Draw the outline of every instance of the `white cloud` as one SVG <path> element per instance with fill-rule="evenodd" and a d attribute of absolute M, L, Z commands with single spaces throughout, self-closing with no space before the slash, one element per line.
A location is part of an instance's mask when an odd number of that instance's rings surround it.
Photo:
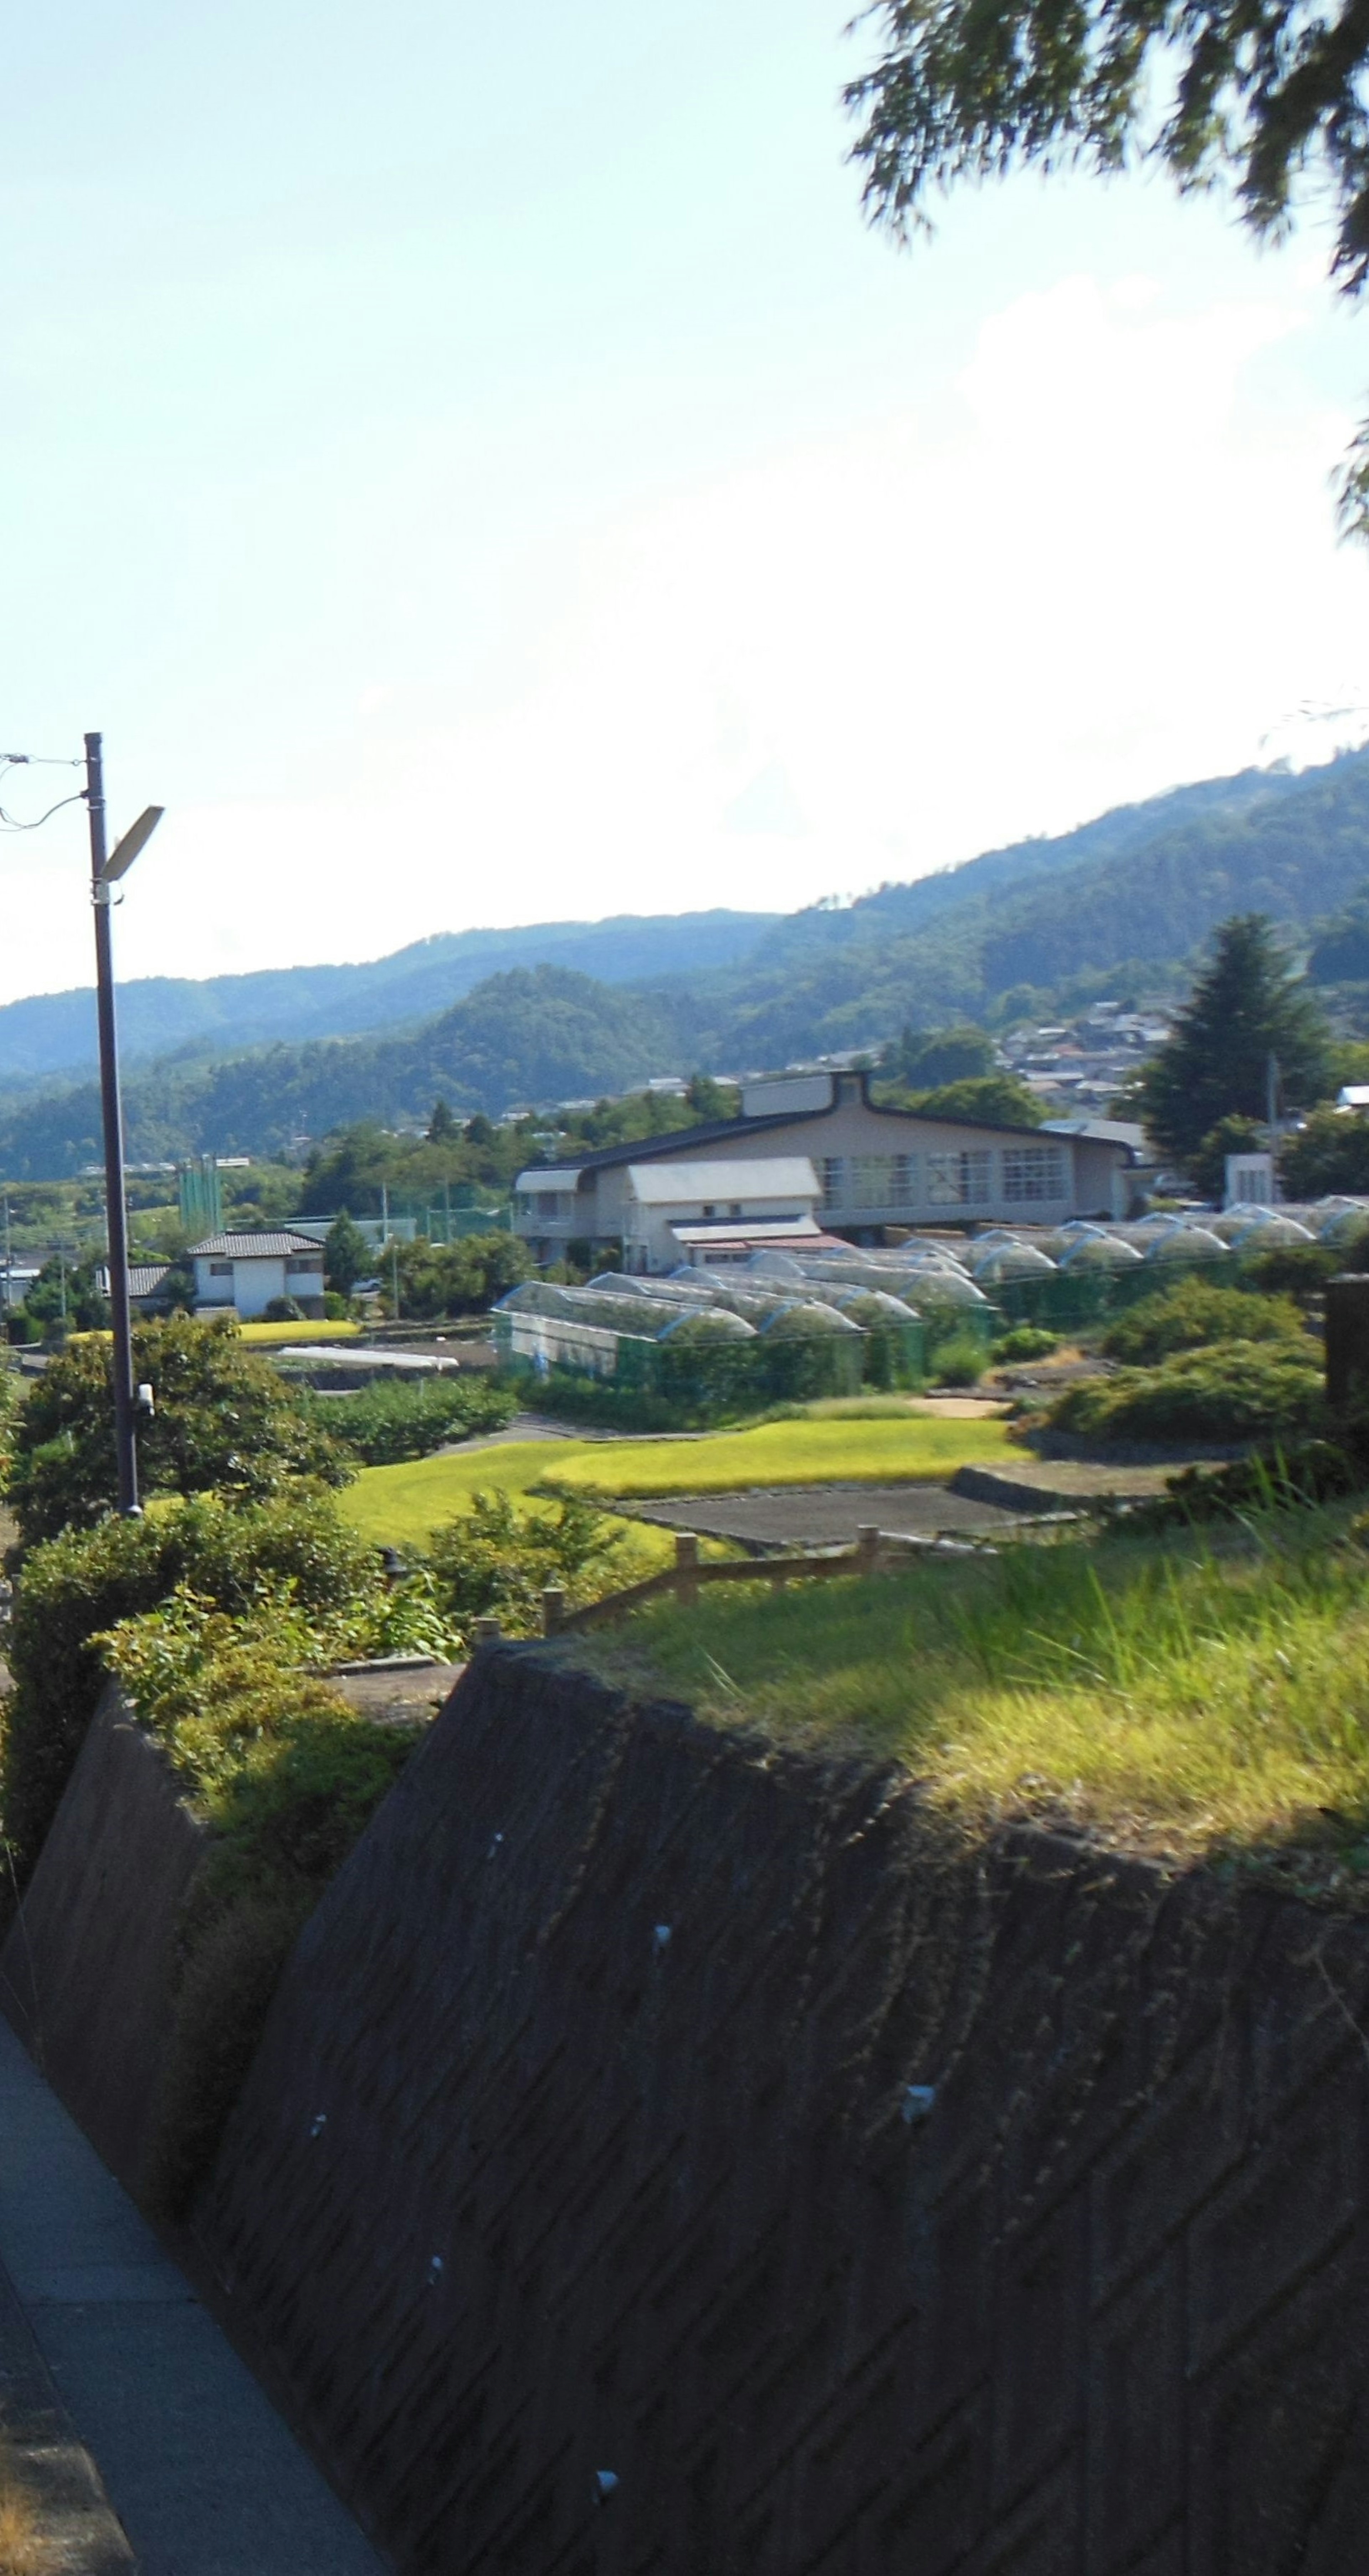
<path fill-rule="evenodd" d="M 987 319 L 969 366 L 931 405 L 874 418 L 850 435 L 804 443 L 595 527 L 525 572 L 485 682 L 434 710 L 434 692 L 380 672 L 359 685 L 352 751 L 338 792 L 174 811 L 138 873 L 120 932 L 124 972 L 189 971 L 378 953 L 437 928 L 717 904 L 788 906 L 938 865 L 1032 830 L 1051 830 L 1170 783 L 1272 755 L 1269 730 L 1307 699 L 1354 705 L 1369 697 L 1365 560 L 1335 547 L 1328 477 L 1352 426 L 1299 373 L 1299 337 L 1323 290 L 1310 282 L 1189 312 L 1143 275 L 1112 286 L 1076 275 Z M 30 935 L 6 936 L 0 984 L 10 994 L 55 981 L 56 912 L 37 900 Z"/>

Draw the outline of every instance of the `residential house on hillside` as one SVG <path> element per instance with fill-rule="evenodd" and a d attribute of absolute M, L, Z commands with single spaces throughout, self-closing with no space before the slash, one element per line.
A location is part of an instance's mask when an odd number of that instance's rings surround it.
<path fill-rule="evenodd" d="M 321 1245 L 292 1228 L 267 1232 L 214 1234 L 192 1246 L 187 1256 L 194 1266 L 197 1311 L 232 1308 L 243 1321 L 259 1318 L 274 1300 L 287 1297 L 296 1301 L 307 1316 L 318 1318 L 324 1314 L 324 1253 Z"/>
<path fill-rule="evenodd" d="M 1130 1207 L 1137 1154 L 1123 1138 L 1093 1133 L 1087 1121 L 1060 1131 L 942 1118 L 875 1105 L 864 1072 L 836 1071 L 745 1083 L 740 1118 L 584 1154 L 573 1163 L 530 1167 L 516 1182 L 515 1228 L 538 1261 L 555 1260 L 571 1243 L 621 1253 L 625 1266 L 643 1271 L 669 1269 L 681 1258 L 714 1258 L 708 1243 L 736 1254 L 809 1226 L 851 1241 L 882 1242 L 889 1228 L 981 1222 L 1058 1223 L 1072 1217 L 1119 1218 Z"/>

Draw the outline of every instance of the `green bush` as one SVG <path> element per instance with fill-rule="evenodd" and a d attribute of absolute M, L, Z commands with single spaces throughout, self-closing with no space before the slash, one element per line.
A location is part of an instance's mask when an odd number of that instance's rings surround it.
<path fill-rule="evenodd" d="M 958 1335 L 940 1344 L 933 1353 L 930 1365 L 933 1384 L 948 1388 L 968 1388 L 978 1383 L 989 1363 L 989 1349 L 968 1335 Z"/>
<path fill-rule="evenodd" d="M 9 1365 L 5 1344 L 0 1343 L 0 1491 L 4 1488 L 9 1474 L 22 1394 L 22 1385 L 16 1369 Z"/>
<path fill-rule="evenodd" d="M 294 1298 L 286 1294 L 269 1300 L 262 1313 L 262 1320 L 269 1322 L 304 1322 L 306 1318 L 305 1308 Z"/>
<path fill-rule="evenodd" d="M 179 1586 L 234 1618 L 257 1614 L 265 1602 L 287 1600 L 311 1640 L 306 1650 L 318 1661 L 388 1651 L 443 1651 L 447 1634 L 431 1586 L 424 1578 L 387 1590 L 379 1554 L 343 1524 L 329 1497 L 300 1488 L 262 1503 L 233 1506 L 220 1497 L 202 1496 L 136 1520 L 108 1518 L 92 1531 L 73 1530 L 33 1548 L 22 1562 L 5 1650 L 14 1677 L 0 1751 L 0 1816 L 19 1877 L 27 1876 L 54 1815 L 106 1679 L 97 1633 L 157 1609 Z"/>
<path fill-rule="evenodd" d="M 1166 1479 L 1165 1496 L 1123 1508 L 1129 1529 L 1167 1526 L 1205 1519 L 1242 1518 L 1329 1503 L 1362 1489 L 1364 1474 L 1344 1448 L 1331 1440 L 1313 1439 L 1288 1443 L 1217 1468 L 1191 1466 Z"/>
<path fill-rule="evenodd" d="M 990 1344 L 989 1359 L 995 1365 L 1034 1360 L 1050 1355 L 1060 1347 L 1060 1336 L 1043 1328 L 1029 1324 L 1020 1324 L 996 1339 Z"/>
<path fill-rule="evenodd" d="M 633 1580 L 633 1570 L 613 1561 L 622 1554 L 623 1534 L 591 1499 L 568 1493 L 546 1510 L 517 1509 L 507 1493 L 477 1491 L 467 1512 L 431 1534 L 427 1555 L 440 1611 L 464 1631 L 477 1616 L 495 1616 L 511 1634 L 536 1634 L 540 1631 L 542 1589 L 561 1586 L 575 1607 Z"/>
<path fill-rule="evenodd" d="M 1328 1279 L 1341 1270 L 1362 1266 L 1347 1250 L 1335 1251 L 1315 1243 L 1275 1246 L 1242 1262 L 1242 1281 L 1264 1295 L 1289 1296 L 1303 1305 L 1322 1292 Z"/>
<path fill-rule="evenodd" d="M 367 1386 L 358 1395 L 302 1392 L 301 1402 L 318 1427 L 370 1465 L 395 1463 L 429 1454 L 449 1442 L 502 1428 L 518 1409 L 518 1396 L 486 1375 L 473 1375 L 459 1379 L 437 1377 L 419 1382 L 392 1380 Z"/>
<path fill-rule="evenodd" d="M 160 2207 L 181 2214 L 209 2162 L 253 2052 L 282 1966 L 298 1931 L 413 1751 L 419 1731 L 364 1720 L 329 1685 L 298 1668 L 313 1643 L 309 1623 L 287 1594 L 262 1601 L 248 1617 L 225 1615 L 182 1586 L 162 1609 L 121 1622 L 95 1642 L 141 1721 L 162 1747 L 210 1834 L 183 1911 L 163 2075 L 156 2107 L 152 2190 Z"/>
<path fill-rule="evenodd" d="M 1150 1366 L 1178 1352 L 1210 1347 L 1225 1342 L 1290 1342 L 1312 1356 L 1300 1312 L 1291 1297 L 1254 1294 L 1189 1276 L 1168 1290 L 1145 1299 L 1117 1317 L 1102 1337 L 1102 1351 L 1130 1366 Z"/>
<path fill-rule="evenodd" d="M 1320 1434 L 1326 1422 L 1322 1372 L 1310 1344 L 1281 1338 L 1271 1342 L 1232 1341 L 1194 1350 L 1181 1350 L 1154 1365 L 1080 1383 L 1067 1391 L 1052 1407 L 1049 1418 L 1054 1428 L 1101 1441 L 1150 1443 L 1282 1441 Z"/>
<path fill-rule="evenodd" d="M 139 1422 L 138 1447 L 142 1485 L 146 1494 L 218 1491 L 259 1500 L 301 1475 L 341 1484 L 354 1472 L 352 1461 L 304 1414 L 271 1365 L 242 1344 L 230 1325 L 175 1317 L 134 1327 L 134 1378 L 153 1387 L 155 1413 Z M 52 1361 L 23 1406 L 7 1494 L 26 1549 L 71 1527 L 91 1527 L 112 1509 L 116 1496 L 110 1343 L 98 1338 L 73 1343 Z"/>

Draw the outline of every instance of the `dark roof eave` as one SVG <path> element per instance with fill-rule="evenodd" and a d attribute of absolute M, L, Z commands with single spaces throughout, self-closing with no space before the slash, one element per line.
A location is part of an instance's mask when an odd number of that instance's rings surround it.
<path fill-rule="evenodd" d="M 598 1149 L 575 1157 L 573 1164 L 544 1166 L 548 1172 L 575 1167 L 582 1177 L 622 1164 L 666 1157 L 702 1145 L 730 1138 L 772 1132 L 834 1114 L 841 1103 L 835 1099 L 824 1108 L 774 1112 L 761 1117 L 716 1121 L 655 1138 Z M 1040 1140 L 1043 1131 L 1039 1125 L 989 1121 L 959 1114 L 952 1120 L 933 1113 L 902 1109 L 869 1099 L 868 1076 L 861 1075 L 863 1105 L 873 1114 L 908 1124 L 955 1124 L 982 1134 Z M 1137 1160 L 1134 1150 L 1119 1140 L 1091 1139 L 1063 1140 L 1097 1143 L 1126 1156 L 1129 1165 Z"/>

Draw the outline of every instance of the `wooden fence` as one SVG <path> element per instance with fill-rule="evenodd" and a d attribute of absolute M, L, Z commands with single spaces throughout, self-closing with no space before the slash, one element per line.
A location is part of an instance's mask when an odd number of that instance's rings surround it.
<path fill-rule="evenodd" d="M 564 1588 L 547 1586 L 542 1593 L 542 1632 L 545 1638 L 571 1634 L 610 1624 L 648 1600 L 670 1594 L 684 1607 L 696 1607 L 701 1586 L 762 1581 L 779 1586 L 789 1581 L 872 1575 L 890 1560 L 925 1554 L 934 1547 L 938 1553 L 960 1555 L 978 1552 L 970 1540 L 934 1541 L 886 1534 L 873 1525 L 860 1525 L 853 1548 L 739 1560 L 701 1561 L 697 1534 L 676 1533 L 674 1563 L 652 1577 L 575 1610 L 567 1610 Z M 471 1638 L 476 1645 L 498 1640 L 502 1633 L 498 1618 L 476 1618 Z"/>

